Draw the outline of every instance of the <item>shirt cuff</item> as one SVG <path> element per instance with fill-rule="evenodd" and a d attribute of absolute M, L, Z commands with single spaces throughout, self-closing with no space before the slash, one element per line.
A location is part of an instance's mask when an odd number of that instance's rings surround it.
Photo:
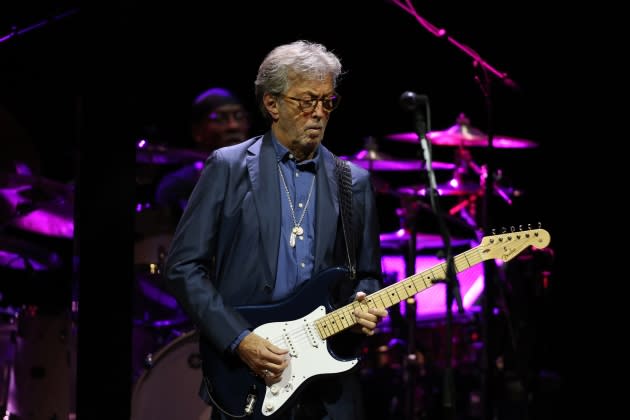
<path fill-rule="evenodd" d="M 236 349 L 241 342 L 244 338 L 246 336 L 251 332 L 248 330 L 243 330 L 239 335 L 231 344 L 230 347 L 231 352 L 234 353 Z"/>

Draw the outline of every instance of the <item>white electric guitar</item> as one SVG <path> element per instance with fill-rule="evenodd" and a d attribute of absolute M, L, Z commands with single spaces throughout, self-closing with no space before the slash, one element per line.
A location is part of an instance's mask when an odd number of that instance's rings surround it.
<path fill-rule="evenodd" d="M 238 311 L 256 327 L 253 332 L 263 337 L 280 347 L 289 349 L 290 362 L 279 383 L 267 386 L 262 378 L 257 376 L 236 356 L 216 353 L 202 341 L 202 356 L 207 390 L 215 408 L 235 417 L 248 417 L 255 419 L 270 418 L 286 410 L 308 381 L 318 376 L 345 372 L 358 365 L 359 360 L 355 358 L 347 360 L 339 358 L 332 352 L 327 343 L 328 338 L 355 325 L 354 310 L 358 308 L 364 311 L 371 307 L 388 308 L 430 287 L 446 277 L 446 263 L 441 263 L 369 295 L 361 302 L 356 301 L 334 310 L 327 303 L 330 288 L 339 281 L 348 281 L 348 271 L 340 266 L 325 270 L 306 282 L 304 287 L 289 298 L 270 305 L 237 307 Z M 546 248 L 550 241 L 550 234 L 541 228 L 515 231 L 484 237 L 479 245 L 454 257 L 456 272 L 461 272 L 485 260 L 496 259 L 509 261 L 528 247 Z"/>

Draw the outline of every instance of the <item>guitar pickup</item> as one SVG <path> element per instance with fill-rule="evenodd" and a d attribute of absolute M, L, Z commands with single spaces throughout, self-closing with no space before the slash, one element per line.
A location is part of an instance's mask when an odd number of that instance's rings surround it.
<path fill-rule="evenodd" d="M 291 337 L 285 330 L 282 335 L 284 342 L 286 346 L 289 350 L 289 355 L 292 357 L 297 357 L 297 353 L 296 348 L 292 341 Z"/>
<path fill-rule="evenodd" d="M 307 336 L 312 346 L 317 348 L 319 345 L 319 341 L 312 323 L 307 323 L 303 325 Z"/>

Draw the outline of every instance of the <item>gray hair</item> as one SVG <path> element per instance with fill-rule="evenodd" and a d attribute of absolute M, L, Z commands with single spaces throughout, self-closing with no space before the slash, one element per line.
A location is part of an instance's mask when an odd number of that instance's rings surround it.
<path fill-rule="evenodd" d="M 333 82 L 333 88 L 337 86 L 339 79 L 342 74 L 342 66 L 338 57 L 321 44 L 302 40 L 278 46 L 268 53 L 259 68 L 255 83 L 255 91 L 259 106 L 264 116 L 269 117 L 263 102 L 263 97 L 266 92 L 275 95 L 285 93 L 289 86 L 289 75 L 295 75 L 308 80 L 323 80 L 328 76 L 332 76 Z"/>

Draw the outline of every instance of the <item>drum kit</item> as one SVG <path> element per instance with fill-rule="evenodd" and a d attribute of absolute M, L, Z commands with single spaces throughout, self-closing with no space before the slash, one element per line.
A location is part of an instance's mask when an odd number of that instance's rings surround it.
<path fill-rule="evenodd" d="M 438 216 L 430 204 L 430 187 L 427 181 L 425 161 L 406 158 L 398 159 L 380 150 L 374 138 L 366 138 L 363 150 L 350 156 L 341 157 L 370 171 L 374 183 L 381 227 L 380 239 L 382 259 L 382 269 L 386 285 L 402 280 L 409 275 L 432 267 L 444 261 L 444 242 L 438 224 Z M 452 161 L 432 161 L 436 182 L 436 195 L 443 210 L 441 215 L 451 236 L 450 243 L 455 250 L 467 250 L 477 245 L 481 237 L 480 205 L 488 190 L 510 207 L 520 190 L 501 184 L 502 178 L 496 175 L 490 190 L 485 183 L 489 178 L 486 165 L 478 164 L 473 158 L 473 151 L 488 147 L 488 136 L 478 129 L 473 127 L 465 115 L 460 114 L 454 125 L 442 131 L 428 132 L 426 136 L 436 154 L 442 152 L 452 153 Z M 416 311 L 414 318 L 419 327 L 444 320 L 446 312 L 446 295 L 444 285 L 440 284 L 423 291 L 416 304 L 390 309 L 390 315 L 380 330 L 396 337 L 410 310 Z M 465 313 L 458 322 L 468 322 L 475 317 L 475 307 L 483 289 L 484 275 L 482 266 L 476 266 L 457 275 Z M 502 149 L 530 149 L 538 146 L 534 141 L 506 136 L 496 136 L 493 140 L 493 146 Z M 393 144 L 420 144 L 417 133 L 397 133 L 384 136 L 384 140 Z M 410 251 L 415 246 L 415 266 L 409 269 Z M 458 362 L 475 358 L 466 354 Z M 379 203 L 389 204 L 389 208 Z"/>
<path fill-rule="evenodd" d="M 390 248 L 392 237 L 399 237 L 403 246 L 405 241 L 404 236 L 391 231 L 403 230 L 408 234 L 414 226 L 419 233 L 436 233 L 437 226 L 433 212 L 429 204 L 429 187 L 425 161 L 406 158 L 396 158 L 380 150 L 374 137 L 368 137 L 364 144 L 364 149 L 350 156 L 342 156 L 342 158 L 370 171 L 377 196 L 377 203 L 383 196 L 390 197 L 389 203 L 395 206 L 388 211 L 379 206 L 379 216 L 383 217 L 381 227 L 387 229 L 380 239 Z M 437 195 L 448 207 L 444 215 L 455 235 L 478 236 L 479 214 L 478 207 L 486 192 L 486 181 L 489 177 L 486 165 L 480 165 L 474 161 L 471 149 L 488 147 L 488 136 L 480 130 L 470 125 L 469 119 L 463 114 L 459 114 L 455 124 L 445 130 L 428 132 L 426 136 L 430 144 L 444 150 L 451 148 L 453 153 L 453 162 L 433 161 L 431 167 L 438 182 L 436 187 Z M 504 149 L 528 149 L 538 147 L 534 141 L 509 136 L 494 136 L 493 147 Z M 501 184 L 501 177 L 495 174 L 491 191 L 511 206 L 514 196 L 520 194 L 520 190 Z M 390 134 L 384 137 L 387 142 L 420 145 L 417 133 L 410 132 Z M 397 221 L 392 224 L 387 222 L 392 214 L 396 215 Z M 425 235 L 422 240 L 441 240 L 434 237 L 429 238 Z M 396 181 L 391 183 L 391 174 L 396 174 Z M 389 181 L 384 180 L 383 176 L 388 176 Z"/>
<path fill-rule="evenodd" d="M 200 151 L 178 148 L 172 148 L 159 144 L 153 144 L 143 139 L 138 142 L 136 146 L 136 161 L 138 164 L 159 165 L 179 165 L 199 161 L 204 161 L 208 154 Z"/>
<path fill-rule="evenodd" d="M 426 138 L 435 154 L 441 157 L 452 152 L 452 160 L 432 162 L 436 183 L 436 195 L 442 215 L 437 215 L 431 204 L 429 179 L 424 161 L 395 158 L 380 151 L 372 137 L 366 140 L 365 149 L 344 158 L 370 171 L 375 184 L 376 200 L 390 205 L 389 213 L 384 206 L 378 206 L 381 228 L 380 239 L 383 277 L 386 286 L 401 281 L 413 273 L 422 272 L 444 262 L 445 248 L 438 217 L 442 217 L 450 234 L 450 244 L 457 254 L 478 245 L 481 238 L 481 207 L 488 194 L 510 207 L 520 191 L 505 183 L 499 172 L 490 177 L 486 165 L 478 164 L 473 158 L 474 151 L 488 147 L 488 135 L 472 126 L 466 116 L 461 114 L 454 125 L 442 131 L 427 132 Z M 429 288 L 410 300 L 390 309 L 388 318 L 379 327 L 380 332 L 375 339 L 366 343 L 361 374 L 367 396 L 376 382 L 390 392 L 368 399 L 371 411 L 385 410 L 391 417 L 392 407 L 398 407 L 400 418 L 407 417 L 407 408 L 400 404 L 400 395 L 412 394 L 415 408 L 430 416 L 441 408 L 435 390 L 441 388 L 443 379 L 437 372 L 443 372 L 451 363 L 458 371 L 458 392 L 472 397 L 476 392 L 483 347 L 479 300 L 484 287 L 484 269 L 480 264 L 456 274 L 464 312 L 459 314 L 455 304 L 453 324 L 447 318 L 446 285 L 442 283 Z M 516 150 L 537 148 L 537 144 L 530 140 L 505 136 L 495 136 L 491 145 L 497 149 Z M 410 132 L 386 135 L 383 139 L 391 145 L 420 144 L 417 133 Z M 452 353 L 451 360 L 446 357 L 448 345 Z M 397 216 L 392 223 L 389 217 L 392 213 Z"/>
<path fill-rule="evenodd" d="M 27 173 L 27 174 L 8 173 L 0 175 L 0 269 L 9 270 L 14 274 L 25 273 L 45 274 L 58 269 L 64 264 L 64 249 L 68 249 L 74 234 L 74 186 Z"/>
<path fill-rule="evenodd" d="M 37 408 L 42 414 L 66 416 L 71 412 L 71 385 L 75 372 L 75 336 L 68 306 L 71 274 L 72 240 L 74 233 L 74 189 L 72 185 L 32 174 L 25 164 L 17 164 L 17 173 L 0 173 L 0 363 L 0 405 L 10 417 L 30 418 L 33 411 L 33 401 L 37 401 Z"/>

